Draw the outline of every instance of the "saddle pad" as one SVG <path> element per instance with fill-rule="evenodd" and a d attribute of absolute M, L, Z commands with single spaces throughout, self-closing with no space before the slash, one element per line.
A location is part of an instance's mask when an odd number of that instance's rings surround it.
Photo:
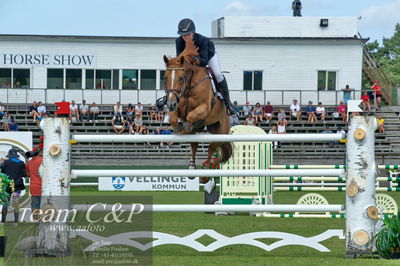
<path fill-rule="evenodd" d="M 211 81 L 212 87 L 212 89 L 215 96 L 216 94 L 218 98 L 222 100 L 223 100 L 223 97 L 221 93 L 217 90 L 215 82 L 216 82 L 214 78 L 213 77 L 212 72 L 211 70 L 207 68 L 207 73 Z"/>

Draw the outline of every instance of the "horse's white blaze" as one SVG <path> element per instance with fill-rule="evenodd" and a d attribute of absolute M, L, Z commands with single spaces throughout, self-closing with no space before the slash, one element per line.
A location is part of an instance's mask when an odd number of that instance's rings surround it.
<path fill-rule="evenodd" d="M 175 76 L 175 70 L 173 70 L 171 74 L 171 87 L 169 88 L 173 89 L 173 87 Z"/>

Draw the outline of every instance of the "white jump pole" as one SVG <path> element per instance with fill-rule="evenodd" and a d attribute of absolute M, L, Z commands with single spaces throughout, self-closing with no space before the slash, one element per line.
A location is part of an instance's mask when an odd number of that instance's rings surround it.
<path fill-rule="evenodd" d="M 268 170 L 191 170 L 166 170 L 150 169 L 148 170 L 72 170 L 72 175 L 74 178 L 83 177 L 116 177 L 120 176 L 151 177 L 202 177 L 216 177 L 214 176 L 222 177 L 226 176 L 233 177 L 239 177 L 244 176 L 249 177 L 272 176 L 282 176 L 295 175 L 302 176 L 300 175 L 313 176 L 339 176 L 344 174 L 344 170 L 342 169 L 301 169 Z"/>
<path fill-rule="evenodd" d="M 315 213 L 324 212 L 339 212 L 344 211 L 344 205 L 293 205 L 285 204 L 281 205 L 277 204 L 271 205 L 215 205 L 193 204 L 166 204 L 140 205 L 144 208 L 142 208 L 137 204 L 127 205 L 129 204 L 124 204 L 117 208 L 120 211 L 133 211 L 137 212 L 140 210 L 146 212 L 317 212 Z M 94 205 L 79 204 L 77 205 L 72 205 L 72 209 L 79 211 L 84 211 L 105 212 L 112 211 L 114 206 L 111 203 L 105 206 L 101 205 Z"/>
<path fill-rule="evenodd" d="M 379 218 L 379 211 L 376 206 L 375 193 L 376 175 L 377 171 L 375 163 L 375 137 L 374 133 L 377 128 L 377 122 L 375 117 L 353 116 L 350 122 L 347 140 L 346 179 L 346 257 L 353 257 L 358 254 L 370 253 L 373 249 L 373 239 L 376 223 Z"/>
<path fill-rule="evenodd" d="M 253 135 L 237 135 L 217 134 L 213 135 L 209 134 L 200 134 L 196 135 L 73 135 L 71 140 L 78 142 L 86 142 L 97 143 L 101 142 L 106 143 L 133 143 L 156 142 L 234 142 L 260 142 L 269 141 L 292 142 L 317 142 L 340 141 L 344 137 L 340 134 L 281 134 Z"/>

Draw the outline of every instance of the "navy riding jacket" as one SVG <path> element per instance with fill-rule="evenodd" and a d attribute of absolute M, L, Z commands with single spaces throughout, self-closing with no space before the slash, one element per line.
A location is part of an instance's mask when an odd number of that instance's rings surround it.
<path fill-rule="evenodd" d="M 195 33 L 193 37 L 194 42 L 197 47 L 199 47 L 200 66 L 205 67 L 208 63 L 210 59 L 214 56 L 215 52 L 215 48 L 214 44 L 209 38 L 204 36 L 197 33 Z M 185 48 L 185 40 L 180 36 L 175 40 L 176 46 L 176 55 L 178 56 Z"/>

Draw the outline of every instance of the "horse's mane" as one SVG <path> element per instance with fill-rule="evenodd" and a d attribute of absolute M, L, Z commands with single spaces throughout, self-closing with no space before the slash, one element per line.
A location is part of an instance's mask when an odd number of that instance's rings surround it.
<path fill-rule="evenodd" d="M 199 48 L 195 46 L 195 44 L 193 40 L 189 40 L 187 41 L 186 42 L 185 48 L 178 56 L 178 58 L 182 56 L 184 56 L 186 60 L 190 61 L 192 64 L 194 61 L 193 56 L 199 56 L 198 49 L 199 51 Z"/>

